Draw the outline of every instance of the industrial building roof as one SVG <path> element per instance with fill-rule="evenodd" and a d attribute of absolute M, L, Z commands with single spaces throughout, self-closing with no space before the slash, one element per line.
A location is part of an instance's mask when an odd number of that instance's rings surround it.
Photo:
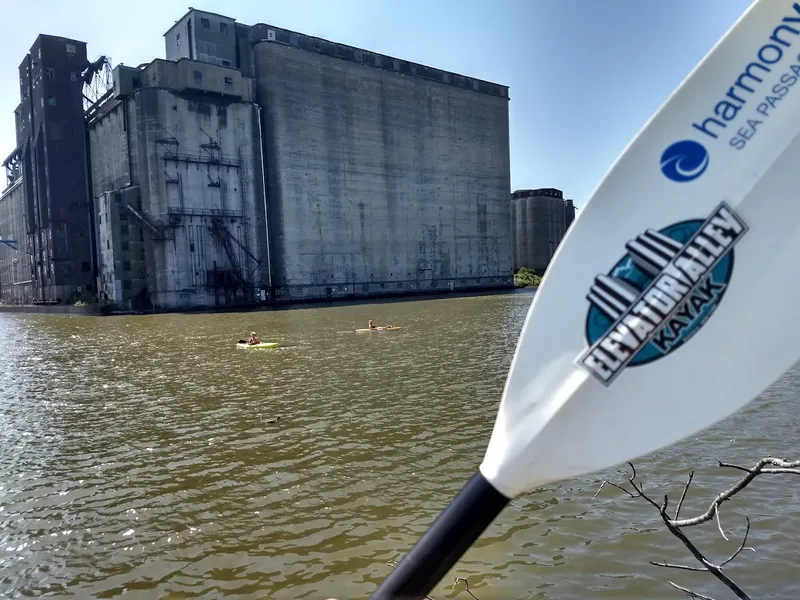
<path fill-rule="evenodd" d="M 385 65 L 389 64 L 393 66 L 392 70 L 405 75 L 415 76 L 473 90 L 481 93 L 508 98 L 509 86 L 480 79 L 402 59 L 314 36 L 263 23 L 258 23 L 254 25 L 246 25 L 237 22 L 237 27 L 244 27 L 254 30 L 267 28 L 276 31 L 284 32 L 289 36 L 295 36 L 322 43 L 303 44 L 302 49 L 306 51 L 330 55 L 342 59 L 360 63 L 368 67 L 381 68 L 386 70 Z M 164 37 L 168 35 L 188 16 L 193 13 L 209 15 L 236 22 L 235 18 L 217 13 L 191 8 L 165 32 Z M 363 59 L 364 54 L 381 58 L 370 62 Z M 326 51 L 326 47 L 344 50 L 344 52 L 332 52 Z M 354 59 L 353 56 L 362 56 L 362 59 Z M 253 39 L 255 43 L 263 40 Z"/>

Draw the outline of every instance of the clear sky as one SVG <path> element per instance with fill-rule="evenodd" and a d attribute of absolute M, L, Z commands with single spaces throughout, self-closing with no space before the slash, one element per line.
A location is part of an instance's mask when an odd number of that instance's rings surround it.
<path fill-rule="evenodd" d="M 511 188 L 559 187 L 580 206 L 584 203 L 623 148 L 688 73 L 748 6 L 751 0 L 456 0 L 199 0 L 28 0 L 20 1 L 2 0 L 5 25 L 0 47 L 0 154 L 4 158 L 15 146 L 13 111 L 20 101 L 17 68 L 39 32 L 87 41 L 90 61 L 105 53 L 115 64 L 135 65 L 164 57 L 163 33 L 192 5 L 196 8 L 221 13 L 247 24 L 266 23 L 510 86 Z"/>

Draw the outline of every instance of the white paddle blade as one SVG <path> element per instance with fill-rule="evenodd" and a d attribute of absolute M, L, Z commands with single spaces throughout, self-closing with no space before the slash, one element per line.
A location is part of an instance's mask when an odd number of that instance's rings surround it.
<path fill-rule="evenodd" d="M 717 44 L 647 124 L 619 158 L 581 212 L 557 252 L 530 309 L 518 343 L 492 435 L 480 472 L 501 492 L 511 498 L 540 485 L 613 466 L 679 441 L 739 410 L 800 359 L 797 325 L 793 325 L 800 289 L 796 265 L 800 252 L 800 69 L 800 4 L 785 0 L 757 0 Z"/>

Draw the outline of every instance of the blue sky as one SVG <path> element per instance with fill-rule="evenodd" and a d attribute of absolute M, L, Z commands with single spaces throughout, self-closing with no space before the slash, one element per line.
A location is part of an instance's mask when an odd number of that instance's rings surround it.
<path fill-rule="evenodd" d="M 511 188 L 559 187 L 580 206 L 588 198 L 618 154 L 693 67 L 750 4 L 750 0 L 405 0 L 401 3 L 382 0 L 138 0 L 134 2 L 117 0 L 28 0 L 4 5 L 5 30 L 0 40 L 0 55 L 7 59 L 0 67 L 0 153 L 4 158 L 15 146 L 13 110 L 19 102 L 17 67 L 39 32 L 86 40 L 91 60 L 104 53 L 116 64 L 135 65 L 164 57 L 163 34 L 190 6 L 225 14 L 247 24 L 264 22 L 510 86 Z"/>

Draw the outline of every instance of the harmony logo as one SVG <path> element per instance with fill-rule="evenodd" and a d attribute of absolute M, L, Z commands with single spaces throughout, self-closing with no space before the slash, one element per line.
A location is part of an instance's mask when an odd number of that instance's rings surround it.
<path fill-rule="evenodd" d="M 746 116 L 745 108 L 756 103 L 770 102 L 763 94 L 772 94 L 779 98 L 788 93 L 787 83 L 797 76 L 794 65 L 789 66 L 797 53 L 788 51 L 796 45 L 800 36 L 800 3 L 787 0 L 785 6 L 787 16 L 771 23 L 758 23 L 758 28 L 764 27 L 762 39 L 746 50 L 747 58 L 740 63 L 730 63 L 732 77 L 725 86 L 720 86 L 716 99 L 706 107 L 705 114 L 691 123 L 692 133 L 710 145 L 716 144 L 728 128 L 738 129 L 737 134 L 729 140 L 729 145 L 739 150 L 745 147 L 745 141 L 753 135 L 745 136 L 738 133 L 746 121 L 749 129 L 754 131 Z M 683 140 L 673 144 L 664 151 L 661 158 L 661 171 L 669 179 L 676 182 L 687 182 L 695 180 L 704 173 L 708 165 L 709 154 L 701 144 L 691 140 Z M 706 67 L 700 67 L 696 73 L 699 78 Z M 780 0 L 771 0 L 769 5 L 777 5 Z M 723 44 L 734 44 L 727 39 Z M 787 91 L 779 93 L 784 87 Z"/>
<path fill-rule="evenodd" d="M 724 202 L 719 204 L 707 219 L 688 220 L 672 224 L 658 231 L 649 229 L 626 244 L 627 252 L 608 273 L 597 276 L 587 296 L 590 306 L 586 317 L 585 334 L 589 347 L 576 361 L 606 386 L 610 385 L 625 368 L 647 364 L 671 353 L 689 340 L 704 324 L 722 300 L 731 278 L 734 264 L 734 247 L 748 230 L 748 225 Z"/>
<path fill-rule="evenodd" d="M 661 154 L 661 171 L 668 179 L 678 182 L 688 182 L 696 179 L 704 173 L 709 163 L 709 153 L 703 145 L 695 141 L 686 139 L 672 144 Z"/>

